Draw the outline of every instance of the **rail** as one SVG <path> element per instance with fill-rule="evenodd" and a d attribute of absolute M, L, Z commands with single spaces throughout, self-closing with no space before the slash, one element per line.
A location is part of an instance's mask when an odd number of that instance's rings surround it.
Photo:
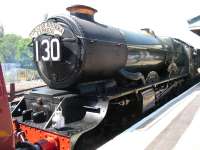
<path fill-rule="evenodd" d="M 25 94 L 24 93 L 29 91 L 33 89 L 34 88 L 38 88 L 46 86 L 46 84 L 38 85 L 40 86 L 35 86 L 30 88 L 26 88 L 21 90 L 16 90 L 15 85 L 15 83 L 10 83 L 9 86 L 9 92 L 7 92 L 9 102 L 13 101 L 15 98 L 21 97 Z"/>

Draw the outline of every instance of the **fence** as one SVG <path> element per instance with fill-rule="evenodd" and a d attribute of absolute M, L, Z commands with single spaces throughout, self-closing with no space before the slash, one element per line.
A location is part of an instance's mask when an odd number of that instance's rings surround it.
<path fill-rule="evenodd" d="M 45 86 L 45 84 L 40 78 L 36 70 L 32 69 L 30 69 L 20 68 L 20 64 L 12 63 L 5 63 L 3 64 L 2 65 L 1 63 L 4 76 L 5 81 L 6 83 L 6 87 L 9 99 L 11 101 L 15 98 L 23 95 L 25 91 L 28 91 L 32 89 L 33 88 Z"/>

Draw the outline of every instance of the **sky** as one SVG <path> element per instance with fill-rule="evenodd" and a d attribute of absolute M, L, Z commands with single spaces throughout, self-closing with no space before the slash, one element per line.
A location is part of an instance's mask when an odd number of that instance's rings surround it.
<path fill-rule="evenodd" d="M 179 38 L 183 40 L 196 47 L 200 48 L 200 37 L 189 31 L 188 26 L 187 20 L 200 14 L 200 0 L 133 0 L 0 0 L 0 24 L 3 24 L 6 33 L 14 33 L 26 37 L 28 37 L 29 34 L 34 27 L 42 22 L 45 15 L 51 16 L 57 14 L 68 14 L 66 7 L 76 4 L 82 4 L 90 6 L 98 10 L 98 11 L 95 15 L 95 19 L 97 22 L 131 31 L 136 31 L 143 28 L 151 28 L 159 36 L 169 36 Z"/>

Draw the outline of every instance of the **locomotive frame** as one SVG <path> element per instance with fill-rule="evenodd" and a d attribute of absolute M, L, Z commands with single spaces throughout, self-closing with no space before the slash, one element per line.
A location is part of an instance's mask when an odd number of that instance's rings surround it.
<path fill-rule="evenodd" d="M 136 113 L 140 114 L 148 109 L 153 107 L 159 103 L 159 99 L 173 89 L 174 89 L 181 85 L 187 77 L 187 74 L 179 76 L 156 83 L 147 85 L 132 89 L 121 89 L 117 91 L 117 92 L 105 87 L 108 82 L 101 83 L 97 87 L 102 89 L 99 91 L 105 91 L 94 95 L 84 96 L 73 94 L 67 94 L 66 91 L 49 89 L 47 88 L 41 88 L 37 89 L 26 95 L 25 95 L 24 99 L 20 101 L 12 112 L 13 117 L 17 119 L 19 122 L 21 130 L 26 133 L 26 138 L 32 143 L 37 143 L 38 139 L 42 139 L 51 138 L 56 141 L 56 145 L 60 145 L 59 148 L 60 150 L 73 149 L 79 149 L 80 147 L 77 143 L 80 138 L 86 133 L 90 132 L 99 125 L 104 119 L 107 113 L 109 105 L 116 104 L 121 105 L 122 100 L 126 100 L 126 104 L 123 104 L 124 110 L 130 103 L 131 109 L 133 106 L 137 106 L 137 111 Z M 30 100 L 35 101 L 38 97 L 42 97 L 44 104 L 52 103 L 52 99 L 56 108 L 49 119 L 42 123 L 36 123 L 32 121 L 26 120 L 22 113 L 27 107 L 25 103 L 31 103 Z M 62 109 L 65 114 L 65 118 L 69 118 L 66 123 L 64 128 L 59 130 L 51 128 L 52 118 L 56 110 L 62 105 Z M 150 95 L 149 90 L 152 91 L 152 88 L 156 95 Z M 85 113 L 84 114 L 80 114 L 81 109 L 84 109 Z M 80 105 L 80 101 L 82 101 L 85 99 L 88 100 Z M 153 99 L 149 97 L 155 97 Z M 132 109 L 132 113 L 134 112 Z M 57 103 L 54 102 L 57 101 Z"/>

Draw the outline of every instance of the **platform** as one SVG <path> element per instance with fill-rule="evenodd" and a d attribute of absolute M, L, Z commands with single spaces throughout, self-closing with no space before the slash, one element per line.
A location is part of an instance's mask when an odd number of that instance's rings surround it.
<path fill-rule="evenodd" d="M 99 150 L 133 150 L 200 150 L 200 139 L 199 141 L 200 132 L 200 82 L 186 91 L 163 106 L 137 123 L 132 126 L 128 129 L 104 145 L 97 149 Z"/>

